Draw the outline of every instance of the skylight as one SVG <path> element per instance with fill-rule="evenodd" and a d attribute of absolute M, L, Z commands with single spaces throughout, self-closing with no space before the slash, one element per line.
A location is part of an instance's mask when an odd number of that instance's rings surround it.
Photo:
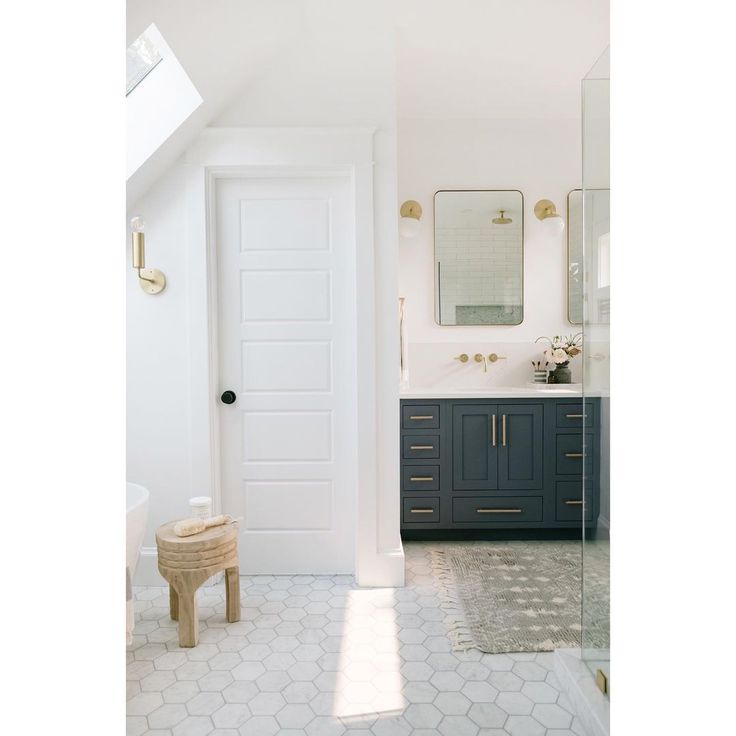
<path fill-rule="evenodd" d="M 151 24 L 128 48 L 126 53 L 127 69 L 126 100 L 127 134 L 127 179 L 132 176 L 202 103 L 203 99 L 155 25 Z"/>
<path fill-rule="evenodd" d="M 127 73 L 126 96 L 132 92 L 135 88 L 162 60 L 161 54 L 145 31 L 127 48 L 126 57 L 126 69 Z"/>

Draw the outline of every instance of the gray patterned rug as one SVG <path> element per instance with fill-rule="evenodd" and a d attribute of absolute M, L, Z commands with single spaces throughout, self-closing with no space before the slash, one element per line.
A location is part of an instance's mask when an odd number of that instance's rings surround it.
<path fill-rule="evenodd" d="M 457 649 L 475 648 L 488 653 L 552 651 L 557 648 L 580 646 L 581 628 L 581 542 L 514 541 L 450 543 L 432 551 L 433 566 L 442 586 L 443 605 Z"/>

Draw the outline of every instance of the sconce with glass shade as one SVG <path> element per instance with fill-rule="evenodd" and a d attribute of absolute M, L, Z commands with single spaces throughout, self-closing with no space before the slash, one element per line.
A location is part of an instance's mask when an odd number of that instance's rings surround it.
<path fill-rule="evenodd" d="M 551 200 L 543 199 L 537 202 L 534 207 L 534 214 L 540 220 L 547 235 L 551 236 L 560 235 L 564 231 L 565 225 L 563 218 L 557 213 L 555 205 Z"/>
<path fill-rule="evenodd" d="M 407 200 L 402 204 L 400 209 L 399 232 L 402 237 L 409 238 L 416 237 L 420 229 L 420 221 L 422 214 L 422 207 L 417 201 L 411 200 Z"/>
<path fill-rule="evenodd" d="M 145 263 L 145 234 L 144 236 L 145 224 L 143 218 L 136 216 L 131 219 L 130 224 L 132 235 L 132 265 L 138 272 L 139 283 L 142 289 L 149 294 L 157 294 L 164 290 L 166 283 L 165 275 L 160 270 L 153 268 L 146 268 Z"/>

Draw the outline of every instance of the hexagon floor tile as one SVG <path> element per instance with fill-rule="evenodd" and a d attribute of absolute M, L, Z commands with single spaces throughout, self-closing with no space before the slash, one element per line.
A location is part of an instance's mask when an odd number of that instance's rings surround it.
<path fill-rule="evenodd" d="M 191 649 L 179 648 L 175 622 L 169 618 L 167 588 L 135 587 L 136 628 L 132 645 L 128 647 L 128 734 L 165 733 L 175 736 L 339 736 L 351 734 L 366 736 L 448 736 L 585 734 L 558 688 L 549 653 L 501 655 L 453 651 L 431 564 L 431 551 L 438 543 L 405 543 L 407 586 L 400 589 L 360 589 L 351 576 L 241 576 L 242 621 L 231 624 L 226 621 L 223 583 L 203 586 L 199 591 L 200 645 Z"/>

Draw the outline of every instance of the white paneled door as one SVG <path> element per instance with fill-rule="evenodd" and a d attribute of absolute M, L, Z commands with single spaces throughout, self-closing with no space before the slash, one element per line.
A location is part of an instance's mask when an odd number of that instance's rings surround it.
<path fill-rule="evenodd" d="M 219 393 L 234 391 L 235 403 L 225 404 L 219 396 L 222 512 L 242 517 L 240 547 L 242 573 L 333 573 L 354 571 L 355 513 L 357 480 L 355 243 L 352 186 L 349 176 L 308 176 L 289 178 L 220 178 L 215 187 L 215 231 L 218 272 Z"/>

